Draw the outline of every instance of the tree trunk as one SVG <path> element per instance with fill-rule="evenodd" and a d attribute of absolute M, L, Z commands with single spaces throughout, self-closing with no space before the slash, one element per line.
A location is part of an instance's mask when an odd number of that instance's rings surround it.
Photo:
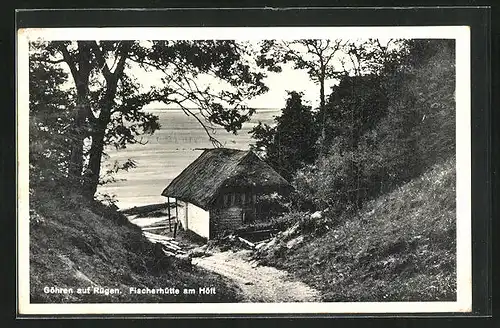
<path fill-rule="evenodd" d="M 120 51 L 121 55 L 115 70 L 112 73 L 107 65 L 101 49 L 95 41 L 88 47 L 93 49 L 98 61 L 106 81 L 106 91 L 101 101 L 99 102 L 100 112 L 99 118 L 96 119 L 94 125 L 95 125 L 93 134 L 88 167 L 84 183 L 84 192 L 87 197 L 92 198 L 96 192 L 99 181 L 104 145 L 104 139 L 107 126 L 110 121 L 114 104 L 114 100 L 117 92 L 118 82 L 124 70 L 128 52 L 131 46 L 131 42 L 125 42 Z"/>
<path fill-rule="evenodd" d="M 117 82 L 116 80 L 109 83 L 104 97 L 100 103 L 100 109 L 101 111 L 99 117 L 95 121 L 93 129 L 91 146 L 88 166 L 85 173 L 84 186 L 84 194 L 88 197 L 92 199 L 96 191 L 99 181 L 101 168 L 102 158 L 104 147 L 104 139 L 107 126 L 109 123 L 111 118 L 111 114 L 117 87 Z"/>
<path fill-rule="evenodd" d="M 84 182 L 84 193 L 86 197 L 92 198 L 96 192 L 99 181 L 102 160 L 102 156 L 104 148 L 104 139 L 107 123 L 99 121 L 97 125 L 96 130 L 92 135 L 92 143 L 90 151 L 89 159 L 89 163 L 85 173 Z"/>
<path fill-rule="evenodd" d="M 83 143 L 87 133 L 86 120 L 91 113 L 89 99 L 89 82 L 90 72 L 92 68 L 89 44 L 84 41 L 78 41 L 78 54 L 76 58 L 71 55 L 64 43 L 59 43 L 57 47 L 62 54 L 65 61 L 69 67 L 77 90 L 77 98 L 75 118 L 72 127 L 72 142 L 68 173 L 70 186 L 77 188 L 81 187 L 82 180 L 83 158 Z"/>
<path fill-rule="evenodd" d="M 86 119 L 90 110 L 88 100 L 88 90 L 85 88 L 77 88 L 77 109 L 72 129 L 73 131 L 72 146 L 69 165 L 69 178 L 72 186 L 77 187 L 81 185 L 81 180 L 83 165 L 83 145 L 86 134 L 85 124 L 86 126 Z"/>
<path fill-rule="evenodd" d="M 88 166 L 85 173 L 84 186 L 84 192 L 87 197 L 92 198 L 96 192 L 99 181 L 104 147 L 104 141 L 106 129 L 111 117 L 111 108 L 112 104 L 110 103 L 108 98 L 105 107 L 101 107 L 101 112 L 99 118 L 97 118 L 92 135 L 92 142 L 90 150 Z M 110 97 L 107 95 L 104 97 Z"/>
<path fill-rule="evenodd" d="M 325 84 L 324 78 L 322 78 L 320 82 L 320 110 L 323 114 L 323 125 L 325 121 L 326 120 L 325 109 L 325 88 L 324 84 Z"/>
<path fill-rule="evenodd" d="M 321 126 L 321 130 L 319 155 L 323 155 L 325 146 L 326 136 L 326 120 L 325 99 L 325 79 L 324 75 L 320 77 L 320 104 Z"/>

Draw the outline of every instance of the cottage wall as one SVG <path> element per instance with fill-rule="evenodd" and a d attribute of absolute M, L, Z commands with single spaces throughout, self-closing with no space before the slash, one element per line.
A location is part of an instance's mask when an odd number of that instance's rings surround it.
<path fill-rule="evenodd" d="M 211 228 L 210 229 L 212 233 L 210 237 L 214 237 L 218 234 L 224 231 L 233 230 L 239 227 L 243 224 L 242 219 L 242 208 L 234 206 L 232 207 L 213 209 L 210 212 L 211 221 L 210 219 Z"/>
<path fill-rule="evenodd" d="M 255 203 L 256 195 L 250 192 L 227 192 L 219 196 L 213 204 L 211 209 L 207 211 L 188 202 L 179 202 L 179 219 L 184 229 L 190 230 L 203 237 L 210 239 L 217 237 L 218 235 L 232 231 L 246 224 L 257 221 L 262 221 L 266 219 L 258 210 Z"/>
<path fill-rule="evenodd" d="M 178 219 L 180 222 L 183 229 L 187 229 L 188 224 L 187 219 L 187 210 L 188 204 L 187 202 L 179 201 L 177 202 L 178 206 L 178 212 L 177 210 L 178 218 Z"/>
<path fill-rule="evenodd" d="M 256 196 L 255 194 L 249 191 L 234 191 L 221 194 L 214 203 L 214 205 L 210 211 L 210 238 L 213 238 L 222 233 L 234 230 L 245 224 L 258 220 L 256 216 L 255 202 Z"/>
<path fill-rule="evenodd" d="M 209 212 L 202 209 L 190 203 L 182 202 L 183 209 L 179 212 L 179 219 L 183 228 L 187 230 L 190 230 L 202 237 L 209 238 L 210 229 L 209 228 L 210 223 L 209 222 Z"/>

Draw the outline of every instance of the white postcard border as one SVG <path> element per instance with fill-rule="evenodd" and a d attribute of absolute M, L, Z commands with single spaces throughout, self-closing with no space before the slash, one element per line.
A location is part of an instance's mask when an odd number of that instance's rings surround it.
<path fill-rule="evenodd" d="M 17 36 L 17 184 L 18 206 L 17 210 L 18 294 L 18 314 L 54 315 L 59 314 L 242 314 L 298 313 L 321 314 L 356 313 L 418 313 L 441 312 L 470 312 L 472 304 L 471 209 L 471 129 L 470 116 L 471 112 L 470 57 L 470 28 L 466 26 L 414 26 L 400 27 L 396 26 L 376 27 L 212 27 L 116 28 L 77 28 L 19 29 Z M 136 303 L 62 304 L 30 304 L 29 245 L 29 106 L 29 66 L 28 43 L 38 39 L 49 40 L 73 40 L 86 39 L 109 40 L 140 40 L 169 39 L 173 40 L 196 39 L 234 39 L 241 40 L 323 38 L 375 38 L 380 36 L 399 38 L 456 39 L 456 106 L 457 242 L 457 302 L 333 302 L 311 303 Z"/>

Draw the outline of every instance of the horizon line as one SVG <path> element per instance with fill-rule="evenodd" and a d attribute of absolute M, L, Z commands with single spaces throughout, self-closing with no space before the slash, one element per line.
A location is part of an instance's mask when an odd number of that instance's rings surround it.
<path fill-rule="evenodd" d="M 148 108 L 143 107 L 143 110 L 183 110 L 183 108 L 179 107 L 166 107 L 157 106 Z M 279 110 L 282 108 L 278 107 L 248 107 L 256 110 L 256 111 L 260 109 L 261 110 L 270 110 L 268 109 L 275 110 Z M 193 109 L 197 110 L 200 108 L 196 107 L 186 107 L 186 109 L 190 110 L 194 110 Z"/>

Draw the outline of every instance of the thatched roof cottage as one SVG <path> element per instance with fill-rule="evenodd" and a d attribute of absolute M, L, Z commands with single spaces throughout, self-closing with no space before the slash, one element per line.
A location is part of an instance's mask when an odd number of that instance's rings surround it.
<path fill-rule="evenodd" d="M 257 195 L 274 193 L 287 194 L 291 189 L 290 184 L 271 167 L 251 151 L 223 148 L 205 149 L 200 156 L 180 173 L 163 191 L 162 196 L 171 197 L 181 202 L 183 209 L 179 215 L 179 219 L 184 229 L 188 229 L 207 239 L 212 238 L 223 231 L 232 230 L 244 224 L 261 219 L 256 201 Z"/>

